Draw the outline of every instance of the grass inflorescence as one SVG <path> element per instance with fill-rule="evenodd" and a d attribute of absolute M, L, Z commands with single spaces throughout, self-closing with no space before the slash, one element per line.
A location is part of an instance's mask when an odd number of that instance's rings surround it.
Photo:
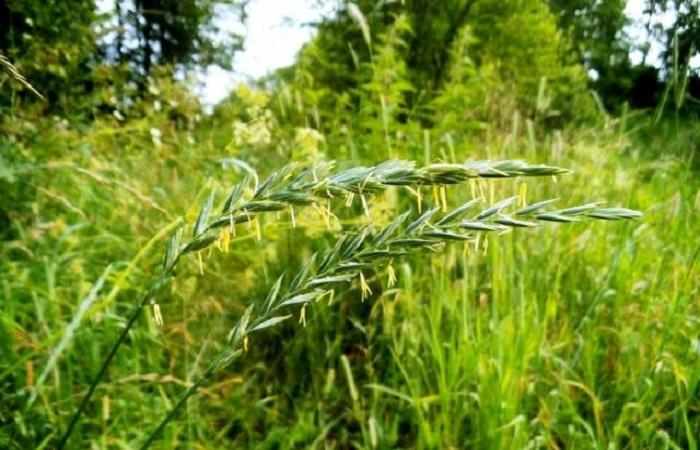
<path fill-rule="evenodd" d="M 534 165 L 518 160 L 494 161 L 480 161 L 462 164 L 437 163 L 421 167 L 410 161 L 390 160 L 372 167 L 356 167 L 333 172 L 333 163 L 327 163 L 296 171 L 294 164 L 283 167 L 258 184 L 258 176 L 254 176 L 256 182 L 251 194 L 249 187 L 251 180 L 247 177 L 232 187 L 218 214 L 214 214 L 215 192 L 210 195 L 203 205 L 192 227 L 192 238 L 183 243 L 183 230 L 179 229 L 171 238 L 164 253 L 162 272 L 143 293 L 125 327 L 115 342 L 73 416 L 59 442 L 59 449 L 64 447 L 118 349 L 122 345 L 140 313 L 151 301 L 156 292 L 165 285 L 173 274 L 178 261 L 183 255 L 205 249 L 221 238 L 216 229 L 227 228 L 233 233 L 236 224 L 253 221 L 259 213 L 277 212 L 290 208 L 314 205 L 323 200 L 357 195 L 362 198 L 365 206 L 364 196 L 377 194 L 391 186 L 418 186 L 454 185 L 476 178 L 503 178 L 523 176 L 552 176 L 567 173 L 567 169 L 544 165 Z M 482 221 L 482 231 L 490 228 L 494 230 L 505 225 L 490 225 Z M 509 204 L 501 203 L 492 207 L 497 212 Z"/>
<path fill-rule="evenodd" d="M 223 239 L 227 240 L 237 224 L 254 221 L 259 214 L 312 205 L 334 198 L 360 196 L 365 207 L 364 196 L 380 193 L 390 186 L 413 187 L 458 184 L 474 178 L 501 178 L 521 176 L 551 176 L 566 173 L 566 169 L 543 165 L 531 165 L 521 161 L 485 161 L 463 164 L 433 164 L 418 168 L 414 162 L 391 160 L 372 167 L 359 167 L 333 172 L 331 163 L 300 170 L 291 165 L 276 171 L 261 183 L 250 189 L 251 180 L 247 178 L 233 186 L 218 213 L 214 213 L 215 193 L 211 194 L 202 206 L 192 227 L 191 239 L 185 241 L 182 227 L 169 240 L 164 255 L 162 272 L 144 292 L 73 416 L 59 443 L 59 448 L 63 448 L 115 355 L 141 312 L 175 273 L 175 267 L 182 256 L 208 248 L 215 242 L 221 243 L 223 230 Z M 510 214 L 503 212 L 516 203 L 519 197 L 510 197 L 489 206 L 467 220 L 462 218 L 478 203 L 475 199 L 446 214 L 434 223 L 429 222 L 440 208 L 429 209 L 399 233 L 399 228 L 408 217 L 408 213 L 400 215 L 370 239 L 372 226 L 342 237 L 316 268 L 316 276 L 306 280 L 315 261 L 310 261 L 290 285 L 286 298 L 276 303 L 281 281 L 272 290 L 264 310 L 255 317 L 251 317 L 252 307 L 248 309 L 231 335 L 231 345 L 206 372 L 204 377 L 192 386 L 158 428 L 157 434 L 198 387 L 240 353 L 248 332 L 259 331 L 282 322 L 292 316 L 274 314 L 281 308 L 306 304 L 334 292 L 325 286 L 350 281 L 359 277 L 364 292 L 367 288 L 362 271 L 377 268 L 391 259 L 419 249 L 435 250 L 448 241 L 471 241 L 478 232 L 497 232 L 515 228 L 535 227 L 538 222 L 574 222 L 583 218 L 616 220 L 640 217 L 638 212 L 622 208 L 600 208 L 598 202 L 559 210 L 544 211 L 554 200 L 547 200 L 517 209 Z"/>
<path fill-rule="evenodd" d="M 368 290 L 364 275 L 364 271 L 377 271 L 393 261 L 412 252 L 423 251 L 437 251 L 450 242 L 476 242 L 477 233 L 488 231 L 502 231 L 507 229 L 538 226 L 535 221 L 571 223 L 582 219 L 617 220 L 640 218 L 642 213 L 624 208 L 599 208 L 597 202 L 548 212 L 542 211 L 552 200 L 544 201 L 515 210 L 511 216 L 503 211 L 515 203 L 516 197 L 512 197 L 488 206 L 469 219 L 461 219 L 478 203 L 473 200 L 432 220 L 441 208 L 431 208 L 407 224 L 410 212 L 401 214 L 379 230 L 374 231 L 372 225 L 365 226 L 338 239 L 333 247 L 319 258 L 315 255 L 310 258 L 283 291 L 284 275 L 272 286 L 263 305 L 250 304 L 230 332 L 228 345 L 214 360 L 201 377 L 188 388 L 141 447 L 145 449 L 149 447 L 190 397 L 212 377 L 245 353 L 250 337 L 289 320 L 298 310 L 304 318 L 307 307 L 326 299 L 331 303 L 339 286 L 359 280 L 363 297 Z M 525 218 L 516 220 L 513 216 Z"/>

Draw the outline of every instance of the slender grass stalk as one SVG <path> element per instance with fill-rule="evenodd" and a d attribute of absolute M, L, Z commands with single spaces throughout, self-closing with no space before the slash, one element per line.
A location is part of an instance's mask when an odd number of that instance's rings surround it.
<path fill-rule="evenodd" d="M 143 449 L 149 448 L 152 443 L 154 443 L 157 438 L 162 432 L 165 427 L 177 414 L 179 411 L 186 403 L 189 398 L 196 393 L 197 389 L 206 383 L 210 377 L 202 377 L 194 383 L 183 393 L 174 406 L 165 417 L 156 430 L 151 434 L 146 442 L 140 447 Z"/>
<path fill-rule="evenodd" d="M 229 334 L 229 344 L 200 379 L 187 389 L 151 434 L 142 446 L 142 450 L 149 448 L 168 424 L 199 388 L 236 358 L 244 353 L 247 348 L 250 335 L 276 326 L 292 317 L 294 309 L 301 310 L 327 297 L 330 305 L 335 297 L 336 287 L 359 279 L 363 301 L 370 291 L 362 271 L 373 271 L 386 266 L 394 259 L 420 250 L 437 251 L 450 241 L 475 242 L 478 233 L 505 231 L 516 228 L 538 227 L 538 222 L 550 222 L 571 223 L 587 219 L 600 220 L 622 220 L 642 217 L 640 212 L 624 208 L 598 208 L 599 203 L 592 203 L 543 213 L 544 208 L 557 200 L 542 201 L 506 214 L 505 210 L 513 205 L 518 197 L 511 197 L 496 203 L 482 210 L 470 219 L 459 219 L 476 205 L 477 201 L 472 200 L 445 214 L 432 224 L 431 220 L 441 208 L 430 209 L 404 227 L 410 213 L 403 213 L 377 232 L 369 225 L 342 236 L 317 264 L 316 254 L 305 264 L 292 281 L 284 295 L 280 295 L 283 277 L 277 278 L 257 316 L 253 316 L 255 305 L 251 303 Z"/>
<path fill-rule="evenodd" d="M 140 299 L 121 333 L 113 345 L 110 351 L 103 361 L 99 370 L 85 395 L 84 395 L 78 408 L 71 418 L 67 428 L 57 445 L 57 449 L 63 449 L 87 406 L 99 383 L 104 376 L 110 364 L 120 347 L 126 340 L 129 332 L 140 315 L 141 312 L 148 303 L 154 293 L 170 279 L 172 273 L 165 273 L 153 282 Z"/>
<path fill-rule="evenodd" d="M 57 446 L 59 450 L 64 448 L 112 360 L 142 311 L 156 291 L 173 276 L 175 267 L 182 255 L 207 248 L 220 237 L 216 229 L 252 221 L 260 213 L 281 211 L 287 208 L 312 205 L 324 200 L 353 195 L 366 196 L 380 193 L 390 186 L 448 185 L 458 184 L 474 178 L 502 178 L 522 176 L 550 176 L 567 173 L 567 169 L 545 165 L 533 165 L 517 160 L 493 161 L 479 161 L 462 164 L 448 164 L 440 163 L 419 167 L 412 161 L 389 160 L 372 167 L 354 167 L 332 173 L 333 162 L 298 171 L 293 163 L 272 174 L 255 188 L 247 200 L 243 200 L 251 180 L 246 179 L 234 186 L 227 197 L 219 214 L 211 216 L 215 198 L 213 192 L 202 207 L 193 227 L 192 239 L 182 244 L 182 228 L 171 238 L 166 248 L 162 272 L 141 297 L 121 334 L 117 339 L 70 421 Z"/>
<path fill-rule="evenodd" d="M 66 329 L 61 339 L 51 353 L 43 370 L 37 379 L 25 408 L 29 408 L 37 398 L 42 386 L 57 363 L 61 354 L 70 343 L 84 316 L 96 299 L 105 282 L 107 277 L 114 267 L 110 264 L 94 284 L 87 295 L 81 301 L 75 314 Z"/>
<path fill-rule="evenodd" d="M 10 61 L 6 56 L 0 54 L 0 66 L 14 79 L 20 84 L 42 100 L 46 101 L 45 97 L 36 90 L 20 72 Z"/>

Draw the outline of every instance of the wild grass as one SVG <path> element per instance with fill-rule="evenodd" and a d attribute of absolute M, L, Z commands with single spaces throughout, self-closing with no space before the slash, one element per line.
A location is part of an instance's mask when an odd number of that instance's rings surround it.
<path fill-rule="evenodd" d="M 265 299 L 285 271 L 276 302 L 289 301 L 293 276 L 308 266 L 308 282 L 316 276 L 324 255 L 342 232 L 368 224 L 360 191 L 347 208 L 339 197 L 331 218 L 320 208 L 295 206 L 294 224 L 289 203 L 264 215 L 250 209 L 271 207 L 280 197 L 255 198 L 255 182 L 249 179 L 238 204 L 264 202 L 235 211 L 241 218 L 226 254 L 215 250 L 232 216 L 218 213 L 239 176 L 221 168 L 204 133 L 195 137 L 194 147 L 176 130 L 164 132 L 162 146 L 155 150 L 146 122 L 123 134 L 120 126 L 84 131 L 47 127 L 32 140 L 17 140 L 18 155 L 35 155 L 35 165 L 61 160 L 100 176 L 96 178 L 70 168 L 15 172 L 11 186 L 23 187 L 0 258 L 2 309 L 0 380 L 3 396 L 0 442 L 5 448 L 51 448 L 76 410 L 115 339 L 124 332 L 144 287 L 164 269 L 161 251 L 182 221 L 194 224 L 213 187 L 219 188 L 206 222 L 208 247 L 180 256 L 175 276 L 145 303 L 152 311 L 136 318 L 69 443 L 69 447 L 126 448 L 145 443 L 170 411 L 175 411 L 158 444 L 164 448 L 201 445 L 206 447 L 517 448 L 696 448 L 698 431 L 698 274 L 700 194 L 697 175 L 683 149 L 693 142 L 637 138 L 642 132 L 611 121 L 600 127 L 543 135 L 522 130 L 485 136 L 482 148 L 467 151 L 435 140 L 428 151 L 411 149 L 459 165 L 466 174 L 479 169 L 459 162 L 467 158 L 520 158 L 574 169 L 553 183 L 506 178 L 483 182 L 477 177 L 445 191 L 424 186 L 420 214 L 415 195 L 401 186 L 365 199 L 375 229 L 367 232 L 365 245 L 402 210 L 415 209 L 411 221 L 439 206 L 428 222 L 435 226 L 449 210 L 481 197 L 447 232 L 482 235 L 478 242 L 455 243 L 438 252 L 413 251 L 390 258 L 395 285 L 389 286 L 388 260 L 378 269 L 355 269 L 349 282 L 335 284 L 332 308 L 309 302 L 300 325 L 301 303 L 264 315 Z M 578 215 L 565 214 L 568 205 L 585 205 L 602 197 L 645 212 L 644 220 L 600 224 L 577 223 L 501 233 L 519 221 L 532 225 L 540 219 L 586 219 L 590 215 L 629 214 L 603 205 L 589 205 Z M 211 361 L 232 349 L 227 333 L 253 303 L 247 331 L 275 317 L 294 317 L 249 335 L 246 355 L 215 376 L 207 376 Z M 562 198 L 527 216 L 515 212 L 542 199 Z M 489 207 L 511 197 L 509 208 L 478 220 Z M 189 226 L 183 233 L 179 249 L 198 239 Z M 201 394 L 176 409 L 183 391 Z M 312 202 L 327 205 L 326 190 L 317 189 Z M 156 323 L 151 298 L 158 303 L 164 325 Z M 155 209 L 132 191 L 152 199 L 163 211 Z M 439 234 L 421 238 L 432 241 L 449 237 Z M 286 182 L 267 194 L 286 191 Z M 425 223 L 420 233 L 437 232 Z"/>
<path fill-rule="evenodd" d="M 11 62 L 6 56 L 0 54 L 0 66 L 9 76 L 23 87 L 31 92 L 39 98 L 45 101 L 45 98 L 29 83 L 25 77 Z"/>
<path fill-rule="evenodd" d="M 110 350 L 58 443 L 58 449 L 64 447 L 118 350 L 124 342 L 141 312 L 148 303 L 153 304 L 157 322 L 162 322 L 159 306 L 153 298 L 173 275 L 176 264 L 183 255 L 205 249 L 215 241 L 227 250 L 236 225 L 243 222 L 250 224 L 255 220 L 258 235 L 261 228 L 256 217 L 259 213 L 280 211 L 289 206 L 293 221 L 293 207 L 313 205 L 322 212 L 327 223 L 331 214 L 330 206 L 320 206 L 314 200 L 321 198 L 332 198 L 343 195 L 350 204 L 356 194 L 361 198 L 363 207 L 368 215 L 365 196 L 379 192 L 389 186 L 441 186 L 461 183 L 472 178 L 505 178 L 517 176 L 541 176 L 565 173 L 564 169 L 542 165 L 530 165 L 521 161 L 477 162 L 463 165 L 453 164 L 434 164 L 421 168 L 410 162 L 391 160 L 371 168 L 359 167 L 348 169 L 329 175 L 330 164 L 308 168 L 292 176 L 293 166 L 287 166 L 271 175 L 258 186 L 258 176 L 253 172 L 256 183 L 250 199 L 241 202 L 248 183 L 247 179 L 235 185 L 226 199 L 218 217 L 210 221 L 215 199 L 213 192 L 202 207 L 192 228 L 192 239 L 182 244 L 183 229 L 179 229 L 171 238 L 164 254 L 162 273 L 145 290 L 119 336 Z M 556 212 L 535 214 L 552 201 L 546 201 L 515 211 L 516 216 L 534 216 L 537 221 L 576 222 L 575 216 L 584 214 L 588 217 L 610 220 L 638 217 L 638 212 L 622 209 L 599 209 L 595 203 Z M 514 197 L 495 204 L 478 215 L 473 220 L 460 223 L 460 227 L 476 231 L 497 231 L 511 227 L 532 227 L 536 224 L 503 216 L 490 223 L 484 220 L 499 213 L 514 202 Z M 434 238 L 464 240 L 470 237 L 436 228 L 449 223 L 473 205 L 472 200 L 437 223 L 433 234 Z M 434 247 L 438 242 L 419 238 L 404 240 L 404 245 L 414 247 Z M 417 228 L 438 210 L 434 209 L 422 215 L 412 228 Z M 65 333 L 69 337 L 77 325 L 75 318 Z M 354 248 L 358 249 L 367 233 L 362 233 Z M 392 222 L 393 228 L 386 229 L 385 234 L 393 232 L 400 222 Z M 263 315 L 265 323 L 277 323 L 279 318 L 266 319 Z M 32 394 L 28 406 L 34 401 L 36 394 Z M 202 383 L 195 383 L 192 393 Z M 218 228 L 224 228 L 222 233 L 214 232 Z M 202 257 L 198 254 L 201 272 Z M 82 306 L 77 319 L 84 313 Z M 40 378 L 43 384 L 46 370 Z"/>
<path fill-rule="evenodd" d="M 334 303 L 339 287 L 358 279 L 363 302 L 372 292 L 363 273 L 376 273 L 388 267 L 388 287 L 392 288 L 396 281 L 392 262 L 416 250 L 438 251 L 449 241 L 479 243 L 476 232 L 497 232 L 515 228 L 529 228 L 537 226 L 536 221 L 571 223 L 583 219 L 621 220 L 642 217 L 639 212 L 623 208 L 598 208 L 595 203 L 549 212 L 542 211 L 552 200 L 543 201 L 516 209 L 511 216 L 502 212 L 515 203 L 516 197 L 510 197 L 486 208 L 468 220 L 460 220 L 477 202 L 472 200 L 457 208 L 447 212 L 435 222 L 430 222 L 440 208 L 430 209 L 404 227 L 409 213 L 401 214 L 375 233 L 371 224 L 357 231 L 343 236 L 316 262 L 316 253 L 307 261 L 288 285 L 285 294 L 280 293 L 285 275 L 279 277 L 262 305 L 250 304 L 228 335 L 228 345 L 212 362 L 201 377 L 188 388 L 146 441 L 141 448 L 148 448 L 191 396 L 214 376 L 240 357 L 248 348 L 250 339 L 260 332 L 279 325 L 293 317 L 292 311 L 298 310 L 300 323 L 306 324 L 306 308 L 327 299 L 329 307 Z M 166 265 L 177 256 L 167 257 L 179 246 L 170 244 L 166 253 Z M 202 220 L 206 221 L 206 215 L 199 214 L 195 227 L 197 231 Z M 444 167 L 438 173 L 444 178 L 447 173 Z M 470 234 L 454 230 L 469 230 Z M 188 244 L 181 251 L 188 252 Z M 207 203 L 202 211 L 210 209 Z M 373 441 L 376 448 L 376 430 Z M 346 372 L 350 373 L 345 359 Z M 350 393 L 355 400 L 357 393 Z"/>

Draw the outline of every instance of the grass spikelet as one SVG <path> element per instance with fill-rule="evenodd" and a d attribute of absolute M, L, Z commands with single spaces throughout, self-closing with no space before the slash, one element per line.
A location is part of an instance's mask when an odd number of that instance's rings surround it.
<path fill-rule="evenodd" d="M 200 274 L 204 271 L 200 252 L 218 241 L 223 248 L 228 248 L 228 235 L 220 233 L 219 228 L 227 227 L 233 235 L 236 224 L 246 222 L 260 241 L 261 233 L 258 215 L 272 212 L 277 213 L 287 208 L 311 206 L 319 211 L 326 225 L 330 230 L 331 200 L 360 195 L 364 211 L 369 214 L 365 196 L 380 194 L 390 186 L 405 186 L 419 194 L 421 186 L 435 186 L 439 193 L 436 204 L 441 207 L 428 210 L 408 225 L 403 226 L 410 212 L 399 215 L 387 226 L 374 233 L 370 225 L 344 235 L 318 262 L 313 258 L 300 272 L 283 295 L 280 281 L 266 306 L 254 311 L 252 304 L 231 331 L 230 345 L 212 363 L 201 378 L 181 397 L 143 446 L 148 447 L 191 395 L 209 379 L 245 352 L 249 333 L 267 330 L 286 320 L 290 308 L 310 308 L 315 301 L 328 295 L 331 299 L 336 298 L 335 287 L 359 278 L 363 300 L 372 293 L 363 273 L 388 266 L 394 258 L 419 251 L 438 251 L 452 241 L 477 242 L 482 233 L 532 227 L 545 222 L 573 222 L 587 220 L 625 220 L 639 217 L 641 213 L 623 208 L 600 208 L 588 205 L 552 211 L 542 211 L 553 201 L 547 201 L 507 213 L 519 197 L 512 197 L 488 206 L 471 219 L 459 219 L 477 204 L 475 199 L 451 211 L 445 211 L 446 201 L 444 186 L 491 178 L 551 176 L 566 173 L 566 169 L 543 165 L 533 165 L 516 160 L 470 162 L 462 164 L 431 164 L 420 168 L 411 161 L 389 160 L 372 167 L 353 167 L 333 172 L 332 162 L 299 171 L 295 165 L 286 166 L 259 183 L 255 173 L 233 186 L 218 213 L 214 212 L 217 199 L 214 191 L 202 206 L 192 227 L 192 236 L 183 243 L 182 229 L 178 230 L 166 246 L 162 272 L 144 292 L 87 391 L 58 444 L 59 450 L 64 447 L 112 360 L 151 297 L 175 275 L 175 268 L 183 255 L 195 252 Z M 251 190 L 248 185 L 250 177 L 256 182 Z M 441 208 L 444 214 L 434 221 Z M 395 281 L 395 274 L 389 279 Z"/>
<path fill-rule="evenodd" d="M 313 306 L 313 301 L 326 295 L 335 296 L 337 287 L 358 278 L 364 302 L 372 293 L 364 274 L 365 270 L 377 270 L 385 266 L 392 284 L 396 279 L 390 264 L 398 255 L 392 250 L 397 249 L 407 254 L 424 250 L 435 251 L 454 241 L 473 241 L 478 248 L 480 241 L 484 253 L 488 248 L 487 239 L 477 239 L 480 233 L 535 226 L 537 224 L 509 218 L 504 211 L 514 204 L 517 197 L 511 197 L 487 207 L 473 219 L 457 223 L 452 219 L 465 211 L 465 204 L 447 213 L 433 223 L 429 222 L 440 208 L 435 208 L 424 213 L 406 226 L 400 227 L 408 215 L 373 234 L 369 225 L 343 235 L 326 253 L 319 264 L 312 263 L 305 265 L 285 294 L 280 294 L 281 278 L 274 285 L 266 303 L 270 304 L 270 298 L 280 298 L 273 307 L 256 308 L 251 304 L 232 331 L 231 345 L 214 361 L 222 361 L 230 354 L 242 355 L 240 345 L 243 341 L 243 351 L 249 333 L 267 330 L 282 322 L 292 315 L 290 309 L 299 308 L 300 323 L 307 323 L 307 308 Z M 589 210 L 584 217 L 595 220 L 626 220 L 640 217 L 638 212 L 622 208 L 601 210 Z M 157 439 L 158 435 L 183 405 L 184 401 L 178 402 L 149 437 L 142 448 L 146 448 Z M 216 370 L 209 370 L 195 384 L 200 387 L 229 363 L 216 363 Z M 572 207 L 557 212 L 563 217 L 570 217 L 563 213 L 578 213 L 581 207 Z M 536 221 L 541 214 L 536 214 L 539 208 L 523 215 Z M 185 400 L 195 394 L 196 390 L 190 388 L 182 395 Z M 466 227 L 472 232 L 464 235 L 458 231 Z M 253 316 L 252 311 L 258 311 L 259 315 Z M 324 290 L 319 289 L 320 284 L 324 286 Z"/>

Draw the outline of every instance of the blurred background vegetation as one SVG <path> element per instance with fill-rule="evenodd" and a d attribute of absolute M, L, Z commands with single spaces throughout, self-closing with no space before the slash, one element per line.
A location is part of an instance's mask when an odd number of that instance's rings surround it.
<path fill-rule="evenodd" d="M 698 256 L 700 252 L 700 6 L 696 0 L 645 0 L 644 41 L 627 35 L 626 0 L 337 0 L 335 11 L 314 24 L 315 36 L 299 51 L 294 64 L 238 88 L 209 112 L 193 90 L 189 78 L 212 65 L 235 71 L 231 58 L 245 47 L 245 35 L 222 26 L 221 15 L 244 24 L 249 0 L 116 0 L 107 12 L 90 0 L 0 0 L 0 52 L 8 61 L 0 71 L 0 403 L 0 449 L 52 448 L 142 289 L 160 265 L 164 242 L 183 217 L 191 221 L 210 189 L 226 190 L 241 177 L 239 159 L 265 175 L 293 160 L 304 166 L 335 159 L 343 167 L 399 158 L 420 162 L 514 158 L 572 168 L 574 173 L 556 180 L 504 180 L 448 190 L 449 203 L 456 206 L 478 192 L 490 200 L 524 192 L 533 200 L 556 197 L 571 204 L 603 199 L 644 211 L 643 221 L 620 224 L 587 224 L 514 233 L 490 239 L 475 251 L 455 246 L 438 255 L 417 255 L 396 266 L 397 287 L 388 287 L 385 273 L 371 274 L 372 297 L 362 303 L 358 286 L 342 294 L 348 301 L 309 311 L 306 325 L 291 323 L 251 343 L 247 357 L 192 400 L 158 445 L 167 448 L 696 448 L 700 429 L 700 336 Z M 159 327 L 150 313 L 141 318 L 72 439 L 70 448 L 132 448 L 142 441 L 181 392 L 225 344 L 227 332 L 249 303 L 262 299 L 281 272 L 294 273 L 313 252 L 331 245 L 341 230 L 363 221 L 359 207 L 333 206 L 339 219 L 327 226 L 318 211 L 299 212 L 294 229 L 287 214 L 267 217 L 260 238 L 243 228 L 228 254 L 206 253 L 202 272 L 196 258 L 184 261 L 178 277 L 158 297 L 165 323 Z M 416 204 L 412 194 L 398 190 L 371 201 L 372 220 L 381 223 Z M 13 65 L 44 98 L 19 82 Z"/>

